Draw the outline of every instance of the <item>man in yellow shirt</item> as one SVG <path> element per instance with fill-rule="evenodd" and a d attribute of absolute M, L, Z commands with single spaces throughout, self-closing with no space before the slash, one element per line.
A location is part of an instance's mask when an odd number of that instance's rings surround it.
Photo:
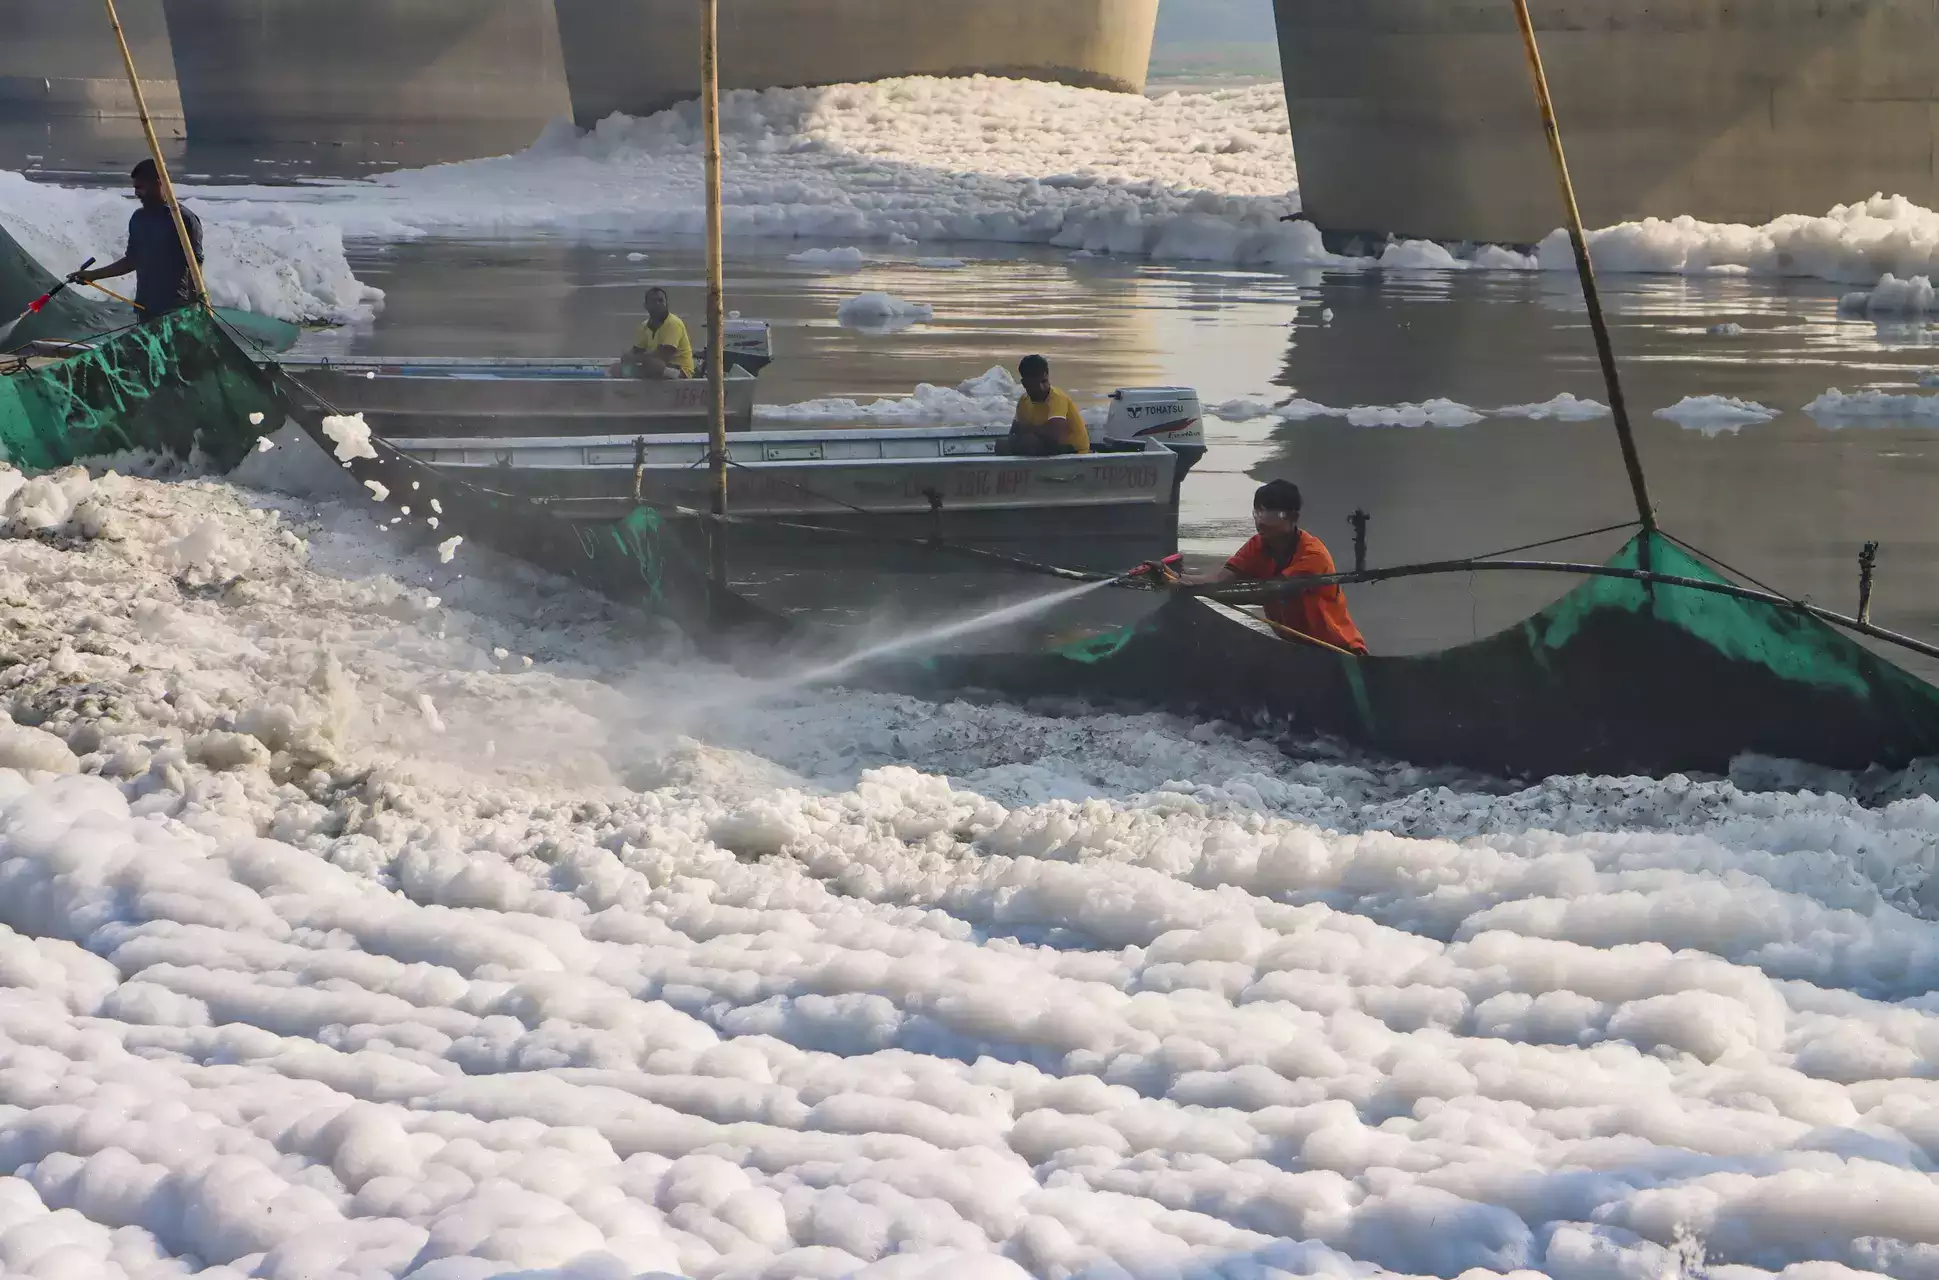
<path fill-rule="evenodd" d="M 695 364 L 689 333 L 684 322 L 670 311 L 668 295 L 664 289 L 656 286 L 648 290 L 645 296 L 647 316 L 639 327 L 634 346 L 622 359 L 622 371 L 644 378 L 690 378 L 694 376 Z"/>
<path fill-rule="evenodd" d="M 1049 362 L 1042 355 L 1030 355 L 1019 362 L 1018 373 L 1026 393 L 1020 399 L 1005 450 L 1016 457 L 1090 453 L 1088 432 L 1081 412 L 1071 397 L 1051 385 Z"/>

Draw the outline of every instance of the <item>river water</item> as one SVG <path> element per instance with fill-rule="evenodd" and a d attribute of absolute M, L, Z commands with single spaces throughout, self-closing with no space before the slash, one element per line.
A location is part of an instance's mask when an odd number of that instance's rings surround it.
<path fill-rule="evenodd" d="M 1294 396 L 1335 407 L 1382 406 L 1444 398 L 1481 410 L 1548 400 L 1562 392 L 1606 401 L 1579 292 L 1569 276 L 1521 273 L 1272 272 L 1154 265 L 1025 248 L 927 245 L 854 272 L 827 274 L 788 262 L 786 243 L 734 247 L 727 257 L 731 307 L 776 325 L 777 362 L 762 376 L 762 402 L 907 394 L 919 381 L 951 385 L 1036 350 L 1050 356 L 1058 384 L 1080 394 L 1153 383 L 1196 386 L 1208 407 L 1243 398 L 1277 404 Z M 1926 331 L 1840 318 L 1833 284 L 1718 277 L 1611 276 L 1604 291 L 1651 491 L 1666 527 L 1747 575 L 1836 609 L 1855 607 L 1858 548 L 1881 541 L 1877 621 L 1918 633 L 1939 631 L 1939 508 L 1931 501 L 1939 428 L 1912 418 L 1820 422 L 1801 409 L 1828 389 L 1913 391 L 1936 354 Z M 1208 420 L 1211 451 L 1185 487 L 1182 536 L 1188 553 L 1209 562 L 1250 535 L 1250 492 L 1266 479 L 1291 478 L 1306 492 L 1308 526 L 1348 560 L 1352 511 L 1371 513 L 1370 562 L 1381 564 L 1488 552 L 1627 520 L 1634 510 L 1610 420 L 1550 421 L 1489 417 L 1461 427 L 1354 426 L 1339 418 Z M 432 240 L 353 250 L 356 272 L 389 293 L 375 326 L 331 340 L 346 353 L 573 355 L 616 352 L 629 342 L 645 284 L 668 285 L 677 309 L 697 318 L 705 297 L 697 244 Z M 1384 652 L 1407 652 L 1460 641 L 1505 625 L 1562 590 L 1564 579 L 1445 578 L 1357 590 L 1354 609 Z M 841 299 L 875 289 L 934 307 L 935 320 L 896 334 L 864 334 L 836 322 Z M 1781 411 L 1769 422 L 1707 433 L 1655 417 L 1654 410 L 1703 395 L 1733 396 Z M 1600 559 L 1621 541 L 1619 532 L 1550 549 L 1558 559 Z M 956 271 L 918 267 L 915 254 L 959 253 L 968 263 Z"/>
<path fill-rule="evenodd" d="M 1296 397 L 1343 409 L 1448 399 L 1479 410 L 1548 400 L 1562 392 L 1606 401 L 1577 285 L 1568 275 L 1514 272 L 1271 271 L 1166 265 L 986 243 L 869 250 L 865 269 L 831 274 L 788 261 L 799 241 L 736 241 L 728 247 L 730 307 L 775 324 L 778 360 L 762 377 L 763 402 L 906 394 L 919 382 L 952 385 L 1035 350 L 1052 358 L 1057 383 L 1083 398 L 1128 385 L 1195 386 L 1208 408 L 1239 399 L 1270 405 Z M 1924 326 L 1880 325 L 1839 316 L 1838 286 L 1815 280 L 1611 275 L 1603 288 L 1652 493 L 1666 527 L 1752 578 L 1836 609 L 1854 608 L 1860 544 L 1881 541 L 1876 620 L 1917 634 L 1939 633 L 1939 508 L 1930 500 L 1939 417 L 1814 418 L 1801 410 L 1828 389 L 1912 392 L 1938 355 Z M 1185 486 L 1182 541 L 1194 558 L 1211 563 L 1249 535 L 1250 491 L 1265 479 L 1292 478 L 1307 494 L 1307 525 L 1348 561 L 1352 511 L 1370 512 L 1372 564 L 1483 553 L 1623 521 L 1634 511 L 1610 422 L 1487 417 L 1460 427 L 1353 426 L 1339 417 L 1238 420 L 1208 418 L 1211 452 Z M 322 346 L 348 354 L 586 355 L 615 353 L 629 343 L 645 284 L 666 284 L 678 310 L 698 324 L 705 295 L 699 243 L 689 237 L 644 242 L 532 235 L 514 239 L 351 243 L 353 269 L 389 295 L 374 325 L 324 336 Z M 1382 652 L 1411 652 L 1466 640 L 1520 618 L 1564 588 L 1565 579 L 1514 576 L 1420 580 L 1354 591 L 1355 613 Z M 397 157 L 309 148 L 250 155 L 196 148 L 177 155 L 178 169 L 201 182 L 281 182 L 394 167 Z M 131 140 L 108 132 L 22 134 L 0 136 L 0 162 L 53 182 L 110 183 Z M 863 334 L 836 321 L 842 299 L 877 290 L 933 307 L 934 320 L 894 334 Z M 1710 433 L 1654 417 L 1656 410 L 1693 396 L 1735 396 L 1779 411 L 1771 421 Z M 1620 543 L 1620 532 L 1551 548 L 1558 558 L 1599 559 Z M 918 265 L 942 254 L 964 259 L 954 271 Z"/>

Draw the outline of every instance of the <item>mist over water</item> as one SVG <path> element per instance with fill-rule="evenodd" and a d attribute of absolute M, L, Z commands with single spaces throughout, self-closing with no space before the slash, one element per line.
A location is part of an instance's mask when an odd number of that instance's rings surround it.
<path fill-rule="evenodd" d="M 837 661 L 805 671 L 791 678 L 790 684 L 802 686 L 829 682 L 884 658 L 905 655 L 919 658 L 957 639 L 997 629 L 1047 613 L 1119 583 L 1110 580 L 1080 584 L 1023 601 L 986 610 L 965 617 L 916 629 L 874 643 Z"/>

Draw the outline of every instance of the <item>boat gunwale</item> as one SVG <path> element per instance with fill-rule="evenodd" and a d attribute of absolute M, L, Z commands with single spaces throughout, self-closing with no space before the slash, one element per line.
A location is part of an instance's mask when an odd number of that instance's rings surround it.
<path fill-rule="evenodd" d="M 1722 580 L 1707 580 L 1619 566 L 1581 562 L 1479 559 L 1427 562 L 1334 574 L 1285 577 L 1268 583 L 1177 588 L 1177 594 L 1230 608 L 1237 605 L 1262 604 L 1280 597 L 1324 586 L 1365 585 L 1414 577 L 1461 574 L 1478 571 L 1551 573 L 1626 580 L 1698 590 L 1799 612 L 1825 623 L 1939 660 L 1939 646 L 1790 597 Z M 1381 661 L 1380 657 L 1349 656 L 1361 661 Z M 1462 646 L 1434 652 L 1449 652 Z"/>
<path fill-rule="evenodd" d="M 631 433 L 593 436 L 385 436 L 399 450 L 474 447 L 482 440 L 497 446 L 517 448 L 594 448 L 632 446 L 643 439 L 653 448 L 680 445 L 710 446 L 708 436 L 696 433 Z M 729 444 L 797 444 L 815 440 L 875 440 L 1007 438 L 1009 426 L 971 426 L 944 424 L 935 426 L 873 427 L 838 427 L 740 431 L 733 434 Z M 1156 438 L 1121 442 L 1141 446 L 1137 449 L 1093 451 L 1089 453 L 1035 456 L 990 454 L 969 455 L 971 461 L 1007 457 L 1019 462 L 1063 461 L 1068 459 L 1133 458 L 1149 456 L 1158 449 L 1177 457 L 1179 452 Z"/>
<path fill-rule="evenodd" d="M 429 381 L 550 381 L 554 379 L 515 376 L 467 379 L 453 376 L 453 371 L 506 369 L 515 374 L 555 370 L 563 372 L 587 371 L 586 381 L 679 385 L 696 383 L 705 386 L 705 378 L 649 379 L 613 377 L 612 371 L 619 362 L 617 358 L 605 360 L 514 358 L 505 360 L 459 357 L 413 358 L 407 361 L 368 360 L 349 362 L 323 357 L 310 358 L 282 356 L 275 362 L 292 377 L 329 373 L 360 377 L 373 373 L 382 378 Z M 730 367 L 725 378 L 729 382 L 759 383 L 758 377 L 737 365 Z"/>

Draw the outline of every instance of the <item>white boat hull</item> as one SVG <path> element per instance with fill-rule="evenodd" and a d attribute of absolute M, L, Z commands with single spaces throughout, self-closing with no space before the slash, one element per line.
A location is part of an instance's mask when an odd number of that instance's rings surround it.
<path fill-rule="evenodd" d="M 897 538 L 934 538 L 1013 554 L 1061 555 L 1057 562 L 1120 567 L 1175 549 L 1181 458 L 1162 444 L 1145 442 L 1116 451 L 1036 459 L 998 454 L 1000 436 L 986 427 L 751 431 L 729 440 L 729 506 L 733 515 Z M 640 503 L 708 510 L 712 493 L 705 436 L 643 437 L 516 438 L 408 437 L 391 440 L 402 452 L 476 485 L 544 500 L 569 518 L 610 521 Z M 758 536 L 735 527 L 735 539 Z"/>
<path fill-rule="evenodd" d="M 411 358 L 358 360 L 282 359 L 285 371 L 345 413 L 361 413 L 376 432 L 387 437 L 433 436 L 454 437 L 631 435 L 706 432 L 710 410 L 709 383 L 704 379 L 658 380 L 611 376 L 611 361 Z M 757 379 L 738 368 L 730 368 L 726 381 L 728 431 L 743 432 L 751 429 Z"/>

